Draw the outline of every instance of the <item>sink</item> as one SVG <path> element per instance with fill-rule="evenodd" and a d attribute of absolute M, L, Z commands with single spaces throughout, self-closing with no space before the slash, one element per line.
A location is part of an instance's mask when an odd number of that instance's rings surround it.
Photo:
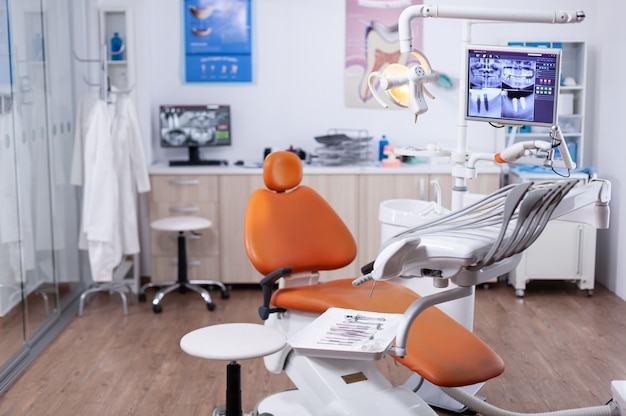
<path fill-rule="evenodd" d="M 436 219 L 449 212 L 446 208 L 439 206 L 436 202 L 412 199 L 391 199 L 381 202 L 379 209 L 379 220 L 381 223 L 381 242 L 385 242 L 390 238 L 403 231 L 429 221 Z"/>
<path fill-rule="evenodd" d="M 425 222 L 439 217 L 450 211 L 438 206 L 436 202 L 410 199 L 392 199 L 381 202 L 379 210 L 379 220 L 383 223 L 405 227 L 413 227 Z"/>

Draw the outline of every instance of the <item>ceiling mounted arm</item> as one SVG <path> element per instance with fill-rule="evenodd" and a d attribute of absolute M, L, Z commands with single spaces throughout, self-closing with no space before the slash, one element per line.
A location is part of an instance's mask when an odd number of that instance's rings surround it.
<path fill-rule="evenodd" d="M 584 11 L 578 10 L 561 10 L 543 11 L 511 9 L 512 10 L 501 10 L 490 8 L 481 8 L 462 6 L 428 5 L 415 5 L 408 7 L 402 11 L 399 20 L 399 39 L 401 52 L 410 52 L 413 48 L 412 44 L 413 42 L 410 22 L 415 18 L 421 18 L 428 17 L 505 22 L 542 23 L 560 24 L 571 23 L 578 23 L 583 21 L 585 17 Z"/>

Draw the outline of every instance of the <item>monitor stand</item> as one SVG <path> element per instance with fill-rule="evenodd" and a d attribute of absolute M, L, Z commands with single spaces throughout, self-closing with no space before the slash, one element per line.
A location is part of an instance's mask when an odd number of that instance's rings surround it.
<path fill-rule="evenodd" d="M 191 146 L 188 148 L 189 154 L 189 160 L 173 160 L 169 161 L 169 166 L 215 166 L 228 165 L 228 162 L 225 160 L 211 159 L 206 160 L 200 158 L 199 147 L 197 146 Z"/>

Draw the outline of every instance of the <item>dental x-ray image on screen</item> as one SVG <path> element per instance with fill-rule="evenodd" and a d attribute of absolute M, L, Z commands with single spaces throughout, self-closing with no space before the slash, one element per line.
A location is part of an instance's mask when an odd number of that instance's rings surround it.
<path fill-rule="evenodd" d="M 487 121 L 499 124 L 514 125 L 531 125 L 549 127 L 556 124 L 558 90 L 560 74 L 560 50 L 522 47 L 469 46 L 467 50 L 467 72 L 466 119 L 470 120 Z"/>

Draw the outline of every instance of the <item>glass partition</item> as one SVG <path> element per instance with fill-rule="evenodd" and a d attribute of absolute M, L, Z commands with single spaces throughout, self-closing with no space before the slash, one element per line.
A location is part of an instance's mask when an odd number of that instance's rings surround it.
<path fill-rule="evenodd" d="M 81 277 L 81 259 L 78 249 L 79 209 L 79 191 L 69 180 L 73 146 L 74 94 L 70 40 L 69 0 L 0 0 L 0 195 L 2 207 L 0 211 L 0 391 L 33 352 L 41 349 L 39 344 L 49 342 L 50 335 L 65 315 L 76 313 L 70 307 L 84 287 Z"/>

